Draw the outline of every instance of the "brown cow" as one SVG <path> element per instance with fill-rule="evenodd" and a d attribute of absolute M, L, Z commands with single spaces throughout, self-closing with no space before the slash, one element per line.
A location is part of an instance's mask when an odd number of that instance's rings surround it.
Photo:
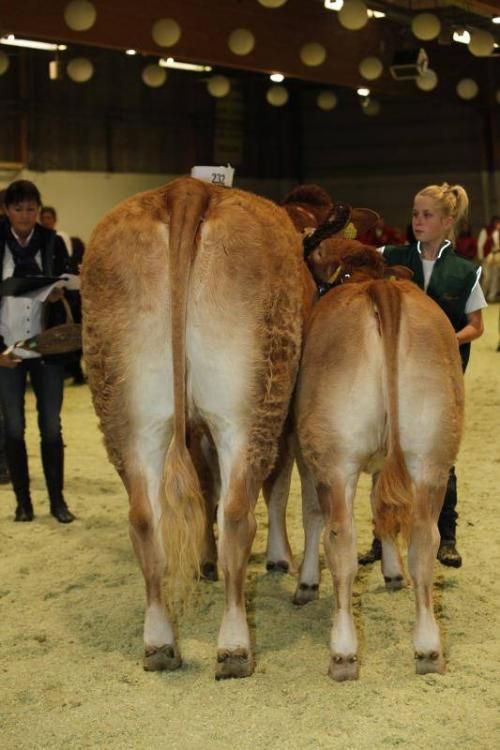
<path fill-rule="evenodd" d="M 301 348 L 305 298 L 301 241 L 285 211 L 266 200 L 244 192 L 215 186 L 183 177 L 159 189 L 140 194 L 122 203 L 102 220 L 93 233 L 82 267 L 82 294 L 84 313 L 84 349 L 94 404 L 110 458 L 124 482 L 130 501 L 130 535 L 146 583 L 145 644 L 144 666 L 147 670 L 176 669 L 182 663 L 161 587 L 165 569 L 170 576 L 169 608 L 175 597 L 177 585 L 191 581 L 199 567 L 206 518 L 198 481 L 186 443 L 186 428 L 201 423 L 209 432 L 217 451 L 221 485 L 218 510 L 218 553 L 225 580 L 225 607 L 218 640 L 216 678 L 250 676 L 253 664 L 244 598 L 246 566 L 255 532 L 254 507 L 263 481 L 272 468 L 296 376 Z"/>
<path fill-rule="evenodd" d="M 357 569 L 356 540 L 352 509 L 358 478 L 363 470 L 373 475 L 372 504 L 376 528 L 383 545 L 382 570 L 389 588 L 403 585 L 403 570 L 395 538 L 400 529 L 409 540 L 408 566 L 415 587 L 417 616 L 414 637 L 417 673 L 444 672 L 444 661 L 432 601 L 433 571 L 439 540 L 437 521 L 443 500 L 449 469 L 456 457 L 461 435 L 463 415 L 463 380 L 456 337 L 450 323 L 438 306 L 411 282 L 379 278 L 347 283 L 329 291 L 316 305 L 308 327 L 297 388 L 295 414 L 304 480 L 310 491 L 305 504 L 306 554 L 299 584 L 310 588 L 319 584 L 318 549 L 320 508 L 325 527 L 324 538 L 325 552 L 335 585 L 336 605 L 330 644 L 330 674 L 335 680 L 355 679 L 358 675 L 358 645 L 351 604 L 353 582 Z M 360 267 L 365 278 L 369 268 L 369 256 L 377 252 L 357 245 L 358 258 L 353 261 L 347 252 L 329 255 L 325 245 L 335 249 L 334 239 L 313 252 L 312 262 L 322 266 L 325 277 L 350 262 L 351 280 Z"/>

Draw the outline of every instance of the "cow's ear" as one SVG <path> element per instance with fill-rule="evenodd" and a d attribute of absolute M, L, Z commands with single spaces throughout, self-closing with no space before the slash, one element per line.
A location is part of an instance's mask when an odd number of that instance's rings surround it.
<path fill-rule="evenodd" d="M 351 222 L 355 227 L 357 231 L 357 235 L 363 234 L 371 229 L 380 219 L 380 215 L 376 212 L 370 209 L 364 208 L 353 208 L 351 215 Z"/>

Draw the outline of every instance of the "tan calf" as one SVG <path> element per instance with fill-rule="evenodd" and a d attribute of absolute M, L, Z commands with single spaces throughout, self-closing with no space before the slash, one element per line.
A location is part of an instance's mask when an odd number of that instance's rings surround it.
<path fill-rule="evenodd" d="M 358 283 L 347 283 L 328 292 L 315 307 L 307 333 L 297 388 L 296 421 L 304 479 L 310 490 L 305 503 L 306 555 L 298 587 L 310 588 L 319 584 L 318 543 L 322 519 L 325 525 L 324 538 L 325 551 L 335 586 L 336 605 L 330 643 L 330 674 L 335 680 L 355 679 L 358 675 L 358 642 L 352 614 L 352 585 L 357 569 L 356 534 L 353 522 L 353 503 L 359 475 L 363 470 L 374 475 L 372 498 L 375 526 L 383 541 L 383 573 L 389 588 L 404 585 L 403 570 L 394 538 L 401 529 L 409 540 L 408 565 L 415 588 L 417 614 L 414 639 L 417 673 L 444 671 L 444 661 L 432 601 L 433 571 L 439 540 L 437 523 L 450 468 L 456 457 L 461 436 L 463 412 L 463 379 L 455 334 L 447 318 L 435 303 L 410 281 L 369 280 Z"/>
<path fill-rule="evenodd" d="M 301 346 L 304 311 L 303 267 L 301 242 L 284 210 L 256 196 L 183 178 L 125 201 L 100 222 L 92 236 L 82 268 L 82 292 L 84 315 L 84 349 L 92 394 L 108 454 L 124 482 L 130 501 L 130 535 L 146 583 L 146 608 L 144 632 L 146 669 L 175 669 L 182 663 L 161 586 L 165 570 L 169 579 L 169 606 L 198 572 L 205 528 L 205 513 L 198 480 L 186 443 L 186 429 L 201 424 L 209 431 L 218 455 L 220 490 L 218 510 L 218 553 L 225 580 L 225 606 L 218 642 L 216 677 L 248 676 L 254 670 L 243 594 L 246 566 L 255 532 L 254 506 L 263 481 L 272 468 L 296 376 Z"/>

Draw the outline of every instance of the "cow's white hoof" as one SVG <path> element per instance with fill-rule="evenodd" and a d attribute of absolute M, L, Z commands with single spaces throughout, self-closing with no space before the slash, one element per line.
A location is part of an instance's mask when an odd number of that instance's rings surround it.
<path fill-rule="evenodd" d="M 443 656 L 440 652 L 434 651 L 429 652 L 415 652 L 416 674 L 424 674 L 433 673 L 444 674 L 446 670 L 446 664 Z"/>
<path fill-rule="evenodd" d="M 232 651 L 226 650 L 219 650 L 217 654 L 217 661 L 215 677 L 216 680 L 235 678 L 244 678 L 252 675 L 254 670 L 254 664 L 252 656 L 250 652 L 243 648 Z"/>
<path fill-rule="evenodd" d="M 358 655 L 352 654 L 346 656 L 338 654 L 335 654 L 331 656 L 328 674 L 332 679 L 339 682 L 351 680 L 357 680 L 359 677 L 359 664 L 357 656 Z"/>
<path fill-rule="evenodd" d="M 178 651 L 175 646 L 167 644 L 158 648 L 146 648 L 143 660 L 143 667 L 145 671 L 172 671 L 180 668 L 182 664 L 182 660 Z"/>

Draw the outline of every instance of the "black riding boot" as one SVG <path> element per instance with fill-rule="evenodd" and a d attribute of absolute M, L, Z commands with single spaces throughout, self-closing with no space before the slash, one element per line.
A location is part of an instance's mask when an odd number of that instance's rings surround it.
<path fill-rule="evenodd" d="M 370 549 L 365 553 L 359 556 L 358 559 L 359 564 L 365 566 L 373 563 L 377 561 L 382 559 L 382 547 L 381 542 L 378 538 L 374 536 L 372 542 Z"/>
<path fill-rule="evenodd" d="M 19 522 L 29 522 L 33 520 L 34 515 L 29 486 L 30 485 L 26 447 L 24 440 L 16 440 L 6 439 L 5 444 L 5 451 L 7 463 L 17 503 L 15 514 L 14 521 Z"/>
<path fill-rule="evenodd" d="M 457 481 L 454 467 L 451 467 L 443 505 L 438 522 L 438 526 L 441 538 L 437 555 L 437 559 L 444 565 L 459 568 L 462 564 L 462 559 L 460 554 L 456 548 L 456 522 L 458 515 L 455 509 L 457 504 Z"/>
<path fill-rule="evenodd" d="M 54 443 L 49 443 L 41 442 L 41 449 L 42 461 L 49 497 L 51 514 L 61 523 L 70 523 L 76 518 L 69 509 L 63 496 L 64 447 L 62 442 Z"/>

